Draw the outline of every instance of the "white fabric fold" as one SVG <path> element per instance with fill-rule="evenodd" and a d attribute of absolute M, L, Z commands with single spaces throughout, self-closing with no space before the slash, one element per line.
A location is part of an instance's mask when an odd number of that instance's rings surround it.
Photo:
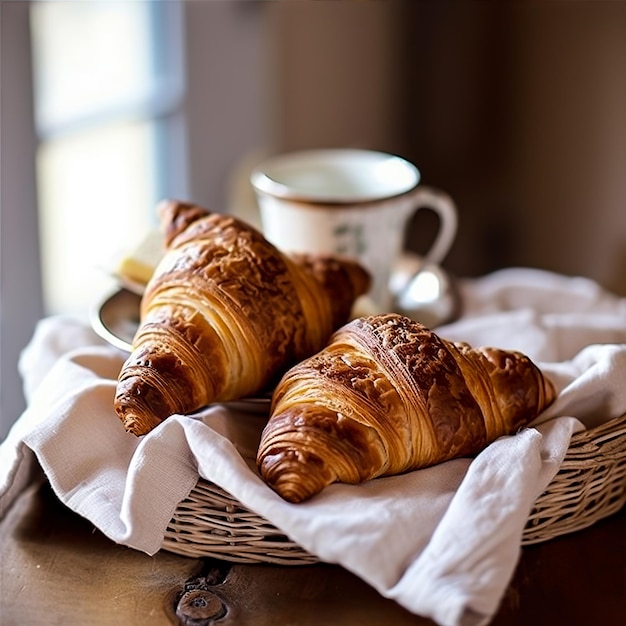
<path fill-rule="evenodd" d="M 433 619 L 442 626 L 467 626 L 487 623 L 496 610 L 517 563 L 524 526 L 534 501 L 558 471 L 573 432 L 626 413 L 626 393 L 622 374 L 626 369 L 626 301 L 604 291 L 590 281 L 519 268 L 461 283 L 466 310 L 461 320 L 436 330 L 444 338 L 522 350 L 534 359 L 558 387 L 558 398 L 535 423 L 535 427 L 496 441 L 474 459 L 459 459 L 404 475 L 378 479 L 358 486 L 332 485 L 311 501 L 298 505 L 287 504 L 261 481 L 252 463 L 265 416 L 216 405 L 189 416 L 172 416 L 143 439 L 126 434 L 112 407 L 116 379 L 124 357 L 76 320 L 56 316 L 41 321 L 20 362 L 29 406 L 0 447 L 0 508 L 5 511 L 28 483 L 36 466 L 41 467 L 60 500 L 92 523 L 114 541 L 151 554 L 159 550 L 171 514 L 201 476 L 217 484 L 324 561 L 341 564 L 410 611 Z"/>

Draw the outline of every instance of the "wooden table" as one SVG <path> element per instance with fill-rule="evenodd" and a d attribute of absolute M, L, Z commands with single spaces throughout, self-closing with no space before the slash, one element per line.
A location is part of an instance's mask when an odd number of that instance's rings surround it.
<path fill-rule="evenodd" d="M 129 626 L 183 624 L 198 626 L 211 624 L 245 626 L 410 625 L 433 626 L 433 621 L 412 615 L 339 566 L 322 564 L 309 566 L 231 565 L 213 560 L 188 558 L 162 551 L 153 557 L 112 543 L 88 522 L 61 505 L 45 482 L 24 492 L 0 524 L 1 556 L 1 584 L 0 625 Z M 617 626 L 626 623 L 626 509 L 586 530 L 524 549 L 516 571 L 492 626 Z"/>

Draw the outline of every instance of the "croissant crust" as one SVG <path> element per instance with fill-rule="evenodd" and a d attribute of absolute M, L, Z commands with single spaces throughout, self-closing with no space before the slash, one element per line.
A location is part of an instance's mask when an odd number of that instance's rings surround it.
<path fill-rule="evenodd" d="M 358 483 L 380 476 L 393 475 L 439 463 L 452 458 L 476 454 L 499 436 L 512 433 L 532 421 L 555 397 L 554 387 L 529 358 L 518 352 L 489 348 L 473 348 L 467 344 L 449 342 L 422 325 L 401 315 L 387 314 L 356 319 L 337 331 L 323 350 L 295 366 L 286 373 L 275 390 L 270 418 L 263 432 L 257 458 L 258 467 L 264 480 L 285 499 L 294 502 L 306 500 L 334 482 Z"/>

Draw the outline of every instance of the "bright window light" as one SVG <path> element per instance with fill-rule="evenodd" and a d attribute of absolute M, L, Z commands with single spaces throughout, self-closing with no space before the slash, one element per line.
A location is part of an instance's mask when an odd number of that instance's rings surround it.
<path fill-rule="evenodd" d="M 37 177 L 44 302 L 46 313 L 82 314 L 114 284 L 110 275 L 121 255 L 131 249 L 156 224 L 155 207 L 163 195 L 168 154 L 168 132 L 181 126 L 171 123 L 180 113 L 182 80 L 167 56 L 176 56 L 176 37 L 164 36 L 164 29 L 171 28 L 170 13 L 177 3 L 104 0 L 81 2 L 52 1 L 32 3 L 31 13 L 35 98 L 35 117 L 38 134 Z"/>
<path fill-rule="evenodd" d="M 36 92 L 36 116 L 39 127 L 44 131 L 123 107 L 133 98 L 149 91 L 152 78 L 152 60 L 150 2 L 131 2 L 109 1 L 83 2 L 54 1 L 33 4 L 31 16 Z"/>
<path fill-rule="evenodd" d="M 155 185 L 151 155 L 155 154 L 154 124 L 147 122 L 98 125 L 94 129 L 44 143 L 39 150 L 37 166 L 39 181 L 42 245 L 44 298 L 51 312 L 79 312 L 84 308 L 86 296 L 93 303 L 112 280 L 109 273 L 123 253 L 135 245 L 140 235 L 152 227 L 151 209 L 155 202 L 153 192 Z"/>

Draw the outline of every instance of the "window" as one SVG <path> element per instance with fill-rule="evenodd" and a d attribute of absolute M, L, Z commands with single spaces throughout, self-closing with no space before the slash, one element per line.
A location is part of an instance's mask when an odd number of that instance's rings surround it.
<path fill-rule="evenodd" d="M 38 144 L 36 162 L 44 306 L 48 313 L 82 313 L 111 281 L 109 274 L 120 255 L 138 242 L 155 221 L 154 208 L 159 199 L 176 186 L 184 196 L 185 181 L 171 178 L 184 169 L 169 166 L 169 158 L 183 159 L 184 141 L 181 107 L 184 91 L 182 53 L 182 20 L 180 2 L 101 1 L 89 2 L 54 1 L 31 4 L 35 115 Z"/>

